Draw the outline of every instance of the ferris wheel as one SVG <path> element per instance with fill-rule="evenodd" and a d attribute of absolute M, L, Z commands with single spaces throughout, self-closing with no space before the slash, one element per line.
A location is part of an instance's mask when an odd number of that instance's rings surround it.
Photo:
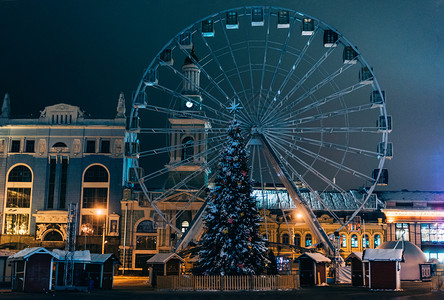
<path fill-rule="evenodd" d="M 158 203 L 179 190 L 192 190 L 196 197 L 204 197 L 211 184 L 218 160 L 226 138 L 226 131 L 234 116 L 227 108 L 235 106 L 237 120 L 250 151 L 251 176 L 257 187 L 284 185 L 297 207 L 304 209 L 306 219 L 323 242 L 327 238 L 320 225 L 313 221 L 313 213 L 299 191 L 304 188 L 317 198 L 325 210 L 329 210 L 328 204 L 321 199 L 320 194 L 324 192 L 348 193 L 349 189 L 364 188 L 365 192 L 350 220 L 363 208 L 377 184 L 386 184 L 387 170 L 383 168 L 385 159 L 391 157 L 392 147 L 387 138 L 391 128 L 391 117 L 387 115 L 384 94 L 377 81 L 374 73 L 357 48 L 338 31 L 320 20 L 294 10 L 266 6 L 262 7 L 242 7 L 216 13 L 194 23 L 177 34 L 166 44 L 148 66 L 133 97 L 126 150 L 131 166 L 129 180 L 140 185 L 146 197 L 162 218 L 178 231 Z M 153 188 L 163 186 L 162 190 L 152 193 Z"/>

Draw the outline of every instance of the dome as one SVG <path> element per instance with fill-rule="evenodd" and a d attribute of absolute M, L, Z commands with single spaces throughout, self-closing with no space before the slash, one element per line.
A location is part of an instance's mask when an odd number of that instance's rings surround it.
<path fill-rule="evenodd" d="M 404 262 L 401 262 L 401 280 L 420 280 L 420 271 L 419 264 L 426 263 L 427 260 L 425 255 L 421 249 L 417 246 L 410 242 L 406 241 L 387 241 L 380 245 L 377 249 L 404 249 L 403 255 L 404 257 Z"/>

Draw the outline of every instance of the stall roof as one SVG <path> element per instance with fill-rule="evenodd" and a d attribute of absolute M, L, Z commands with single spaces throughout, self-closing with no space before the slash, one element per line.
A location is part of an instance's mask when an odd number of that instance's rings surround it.
<path fill-rule="evenodd" d="M 116 264 L 120 264 L 119 260 L 111 253 L 107 254 L 98 254 L 92 253 L 90 254 L 91 258 L 91 263 L 103 263 L 107 261 L 108 259 L 112 259 Z"/>
<path fill-rule="evenodd" d="M 295 260 L 297 260 L 302 257 L 306 256 L 310 258 L 316 262 L 316 263 L 320 263 L 323 262 L 327 263 L 331 262 L 331 260 L 323 255 L 319 253 L 304 253 Z"/>
<path fill-rule="evenodd" d="M 366 249 L 363 255 L 363 261 L 403 261 L 403 250 L 401 249 Z"/>
<path fill-rule="evenodd" d="M 150 264 L 158 264 L 165 263 L 170 260 L 176 258 L 174 259 L 178 259 L 182 262 L 184 262 L 184 259 L 183 259 L 178 255 L 175 253 L 157 253 L 159 254 L 155 254 L 154 256 L 147 260 L 147 263 Z"/>
<path fill-rule="evenodd" d="M 43 247 L 33 247 L 31 248 L 26 248 L 8 257 L 10 258 L 7 258 L 11 261 L 15 261 L 24 260 L 31 256 L 35 254 L 47 254 L 52 255 L 52 256 L 57 258 L 56 255 L 49 251 Z"/>
<path fill-rule="evenodd" d="M 90 262 L 91 260 L 91 255 L 89 250 L 84 250 L 86 251 L 75 251 L 74 254 L 74 258 L 73 256 L 74 261 L 83 262 Z M 65 258 L 67 251 L 63 250 L 55 249 L 54 248 L 53 253 L 59 261 L 60 260 L 65 260 Z"/>
<path fill-rule="evenodd" d="M 362 260 L 363 252 L 351 252 L 351 254 L 344 260 L 347 261 L 352 258 L 356 258 L 360 260 L 361 262 Z"/>

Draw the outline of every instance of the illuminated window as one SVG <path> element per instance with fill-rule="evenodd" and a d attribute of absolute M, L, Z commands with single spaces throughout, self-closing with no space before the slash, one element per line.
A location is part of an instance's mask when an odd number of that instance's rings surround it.
<path fill-rule="evenodd" d="M 381 245 L 382 239 L 381 241 L 381 236 L 378 234 L 377 233 L 374 237 L 374 248 L 376 248 Z"/>
<path fill-rule="evenodd" d="M 345 234 L 341 234 L 343 235 L 340 235 L 340 247 L 342 248 L 346 248 L 347 246 L 347 239 Z"/>
<path fill-rule="evenodd" d="M 311 234 L 307 234 L 305 237 L 305 247 L 308 247 L 312 245 L 312 238 Z"/>
<path fill-rule="evenodd" d="M 136 243 L 136 250 L 156 250 L 157 246 L 157 237 L 155 236 L 137 236 Z"/>
<path fill-rule="evenodd" d="M 194 139 L 191 137 L 187 137 L 183 139 L 182 143 L 183 147 L 182 152 L 182 160 L 185 160 L 191 158 L 194 154 Z"/>
<path fill-rule="evenodd" d="M 30 169 L 26 166 L 22 165 L 18 165 L 11 169 L 7 177 L 6 188 L 6 198 L 4 202 L 4 209 L 5 215 L 3 231 L 5 234 L 16 235 L 20 235 L 29 234 L 29 224 L 31 211 L 32 179 L 32 174 Z"/>
<path fill-rule="evenodd" d="M 363 247 L 366 248 L 370 248 L 369 237 L 366 233 L 363 237 Z"/>
<path fill-rule="evenodd" d="M 395 238 L 396 240 L 400 240 L 409 241 L 409 224 L 407 223 L 396 223 L 395 226 Z"/>
<path fill-rule="evenodd" d="M 421 224 L 421 241 L 424 242 L 440 243 L 444 243 L 444 223 L 432 223 L 430 224 Z"/>
<path fill-rule="evenodd" d="M 104 226 L 105 222 L 105 215 L 83 215 L 81 220 L 82 222 L 81 231 L 86 230 L 83 232 L 85 236 L 86 235 L 94 234 L 95 235 L 102 235 L 103 233 Z"/>
<path fill-rule="evenodd" d="M 353 234 L 351 237 L 351 247 L 354 248 L 358 248 L 358 238 L 356 234 Z"/>

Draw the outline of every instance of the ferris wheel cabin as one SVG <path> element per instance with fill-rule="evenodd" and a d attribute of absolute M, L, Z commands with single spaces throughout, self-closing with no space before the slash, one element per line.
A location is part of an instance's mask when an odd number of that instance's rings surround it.
<path fill-rule="evenodd" d="M 314 34 L 314 22 L 312 19 L 308 18 L 304 18 L 302 21 L 302 36 L 310 36 Z"/>
<path fill-rule="evenodd" d="M 377 151 L 380 155 L 381 156 L 385 156 L 385 158 L 390 159 L 393 157 L 393 143 L 387 143 L 387 147 L 385 150 L 385 144 L 384 142 L 380 142 L 377 147 Z"/>
<path fill-rule="evenodd" d="M 193 48 L 192 37 L 192 33 L 188 31 L 186 32 L 181 33 L 178 38 L 178 43 L 181 49 L 191 50 Z"/>
<path fill-rule="evenodd" d="M 380 176 L 377 182 L 377 185 L 381 186 L 385 186 L 388 185 L 388 169 L 382 169 L 381 172 Z M 378 175 L 380 169 L 374 169 L 372 173 L 372 177 L 375 181 L 377 179 L 377 175 Z"/>
<path fill-rule="evenodd" d="M 256 26 L 264 26 L 264 12 L 263 8 L 253 8 L 251 14 L 251 26 L 255 27 Z"/>
<path fill-rule="evenodd" d="M 238 17 L 238 13 L 234 11 L 230 11 L 226 13 L 226 28 L 229 29 L 238 29 L 239 27 Z"/>
<path fill-rule="evenodd" d="M 173 65 L 172 50 L 170 49 L 164 49 L 161 53 L 159 57 L 160 63 L 162 65 Z"/>
<path fill-rule="evenodd" d="M 382 132 L 386 131 L 387 132 L 391 132 L 392 130 L 392 120 L 391 116 L 387 116 L 387 124 L 385 116 L 381 115 L 378 119 L 377 124 L 378 131 Z"/>
<path fill-rule="evenodd" d="M 278 21 L 277 28 L 289 28 L 290 26 L 290 19 L 289 12 L 287 11 L 279 11 L 278 14 Z"/>
<path fill-rule="evenodd" d="M 202 21 L 202 35 L 205 37 L 215 37 L 214 24 L 213 20 L 209 19 Z"/>
<path fill-rule="evenodd" d="M 344 64 L 356 64 L 358 55 L 356 51 L 354 50 L 352 46 L 345 46 L 343 52 L 343 60 Z"/>
<path fill-rule="evenodd" d="M 383 106 L 385 99 L 385 91 L 381 91 L 381 93 L 380 94 L 377 90 L 373 90 L 370 96 L 370 102 L 372 103 L 372 107 L 379 107 Z"/>
<path fill-rule="evenodd" d="M 338 35 L 335 31 L 328 29 L 324 31 L 324 35 L 323 39 L 324 43 L 324 47 L 328 48 L 331 47 L 337 47 Z"/>

